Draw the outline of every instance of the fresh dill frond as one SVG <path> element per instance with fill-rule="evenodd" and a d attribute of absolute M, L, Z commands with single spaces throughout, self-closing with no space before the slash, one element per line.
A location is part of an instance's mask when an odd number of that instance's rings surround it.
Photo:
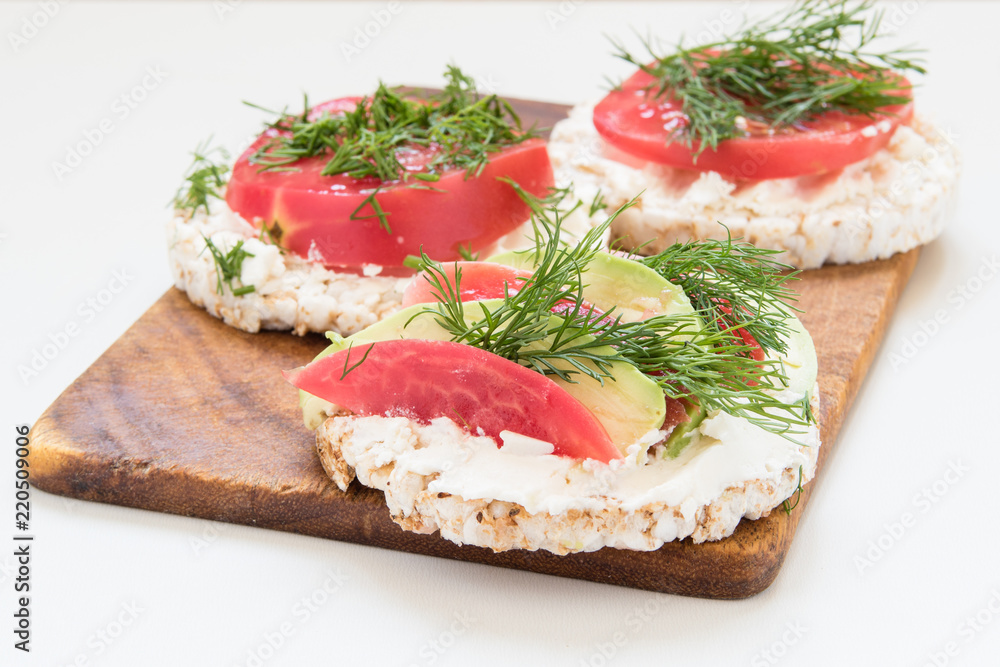
<path fill-rule="evenodd" d="M 711 43 L 686 49 L 681 42 L 673 53 L 659 53 L 649 40 L 645 40 L 646 57 L 633 55 L 620 42 L 612 40 L 616 55 L 654 78 L 649 90 L 656 98 L 669 98 L 679 102 L 688 121 L 675 128 L 670 141 L 680 141 L 695 149 L 696 156 L 707 148 L 715 150 L 725 139 L 746 136 L 747 127 L 756 123 L 775 130 L 792 127 L 830 111 L 871 116 L 885 107 L 910 101 L 910 90 L 900 77 L 905 72 L 926 73 L 913 48 L 878 50 L 871 46 L 881 37 L 879 28 L 884 14 L 871 0 L 855 3 L 844 0 L 803 0 L 767 18 L 744 26 L 740 32 Z"/>
<path fill-rule="evenodd" d="M 476 432 L 470 425 L 466 419 L 452 406 L 451 410 L 458 418 L 461 423 L 466 430 L 470 432 Z"/>
<path fill-rule="evenodd" d="M 606 210 L 608 205 L 603 196 L 602 192 L 599 188 L 589 206 L 588 213 L 589 217 L 595 216 L 599 211 Z"/>
<path fill-rule="evenodd" d="M 807 393 L 801 401 L 801 409 L 802 413 L 808 422 L 812 423 L 816 423 L 816 417 L 812 410 L 811 397 L 811 393 Z"/>
<path fill-rule="evenodd" d="M 583 201 L 576 197 L 572 186 L 559 188 L 551 186 L 544 196 L 536 196 L 523 189 L 520 184 L 508 177 L 504 176 L 498 179 L 510 185 L 518 195 L 529 207 L 532 236 L 535 242 L 534 253 L 541 255 L 549 244 L 553 243 L 567 247 L 578 243 L 575 239 L 564 238 L 562 231 L 564 222 L 585 205 Z M 602 233 L 607 230 L 610 222 L 601 226 Z M 598 245 L 604 245 L 601 241 L 597 240 Z M 631 206 L 631 201 L 626 207 Z"/>
<path fill-rule="evenodd" d="M 744 329 L 766 350 L 783 353 L 788 349 L 784 340 L 790 332 L 787 323 L 797 309 L 790 305 L 797 298 L 789 283 L 798 279 L 798 271 L 773 259 L 780 251 L 759 248 L 728 236 L 727 241 L 708 240 L 674 244 L 656 255 L 632 258 L 652 269 L 670 282 L 681 286 L 697 311 L 712 314 L 705 317 L 707 326 L 719 334 L 728 329 Z"/>
<path fill-rule="evenodd" d="M 275 134 L 248 158 L 263 170 L 293 170 L 299 160 L 321 156 L 327 159 L 321 175 L 329 176 L 344 174 L 356 179 L 376 178 L 383 182 L 409 182 L 411 187 L 431 189 L 426 183 L 436 182 L 447 169 L 464 169 L 467 178 L 478 176 L 495 153 L 538 135 L 531 129 L 524 129 L 518 116 L 509 103 L 495 95 L 482 96 L 477 92 L 474 79 L 451 64 L 445 72 L 446 85 L 440 93 L 418 98 L 380 83 L 375 93 L 359 100 L 353 109 L 334 114 L 324 110 L 316 112 L 305 97 L 303 111 L 297 115 L 280 112 L 277 119 L 266 126 Z M 418 169 L 403 165 L 404 156 L 413 146 L 434 149 L 431 159 Z M 369 206 L 385 230 L 390 232 L 386 214 L 378 205 L 373 193 L 362 207 Z"/>
<path fill-rule="evenodd" d="M 284 234 L 279 222 L 277 220 L 270 226 L 262 221 L 260 233 L 258 240 L 278 248 L 280 254 L 285 255 L 288 249 L 281 245 L 281 239 Z"/>
<path fill-rule="evenodd" d="M 783 501 L 781 506 L 783 511 L 788 515 L 799 505 L 803 491 L 802 480 L 803 482 L 803 468 L 801 465 L 799 468 L 797 490 L 794 492 L 796 496 L 794 504 L 789 502 L 790 498 Z"/>
<path fill-rule="evenodd" d="M 457 251 L 464 261 L 476 261 L 479 259 L 480 253 L 471 251 L 471 244 L 466 245 L 458 244 Z"/>
<path fill-rule="evenodd" d="M 413 255 L 408 255 L 402 262 L 403 266 L 412 270 L 415 272 L 420 272 L 425 270 L 426 266 L 422 257 L 420 257 Z"/>
<path fill-rule="evenodd" d="M 216 266 L 217 292 L 220 296 L 224 294 L 223 284 L 227 285 L 234 296 L 241 296 L 255 291 L 255 285 L 246 285 L 238 287 L 233 287 L 233 280 L 239 278 L 241 274 L 243 261 L 248 257 L 255 257 L 243 248 L 244 241 L 240 240 L 229 250 L 224 253 L 217 247 L 211 239 L 203 235 L 206 247 L 212 255 Z"/>
<path fill-rule="evenodd" d="M 388 221 L 390 213 L 385 211 L 376 197 L 382 188 L 377 187 L 372 190 L 351 214 L 349 220 L 361 220 L 377 218 L 381 227 L 387 233 L 391 233 L 391 228 Z M 364 207 L 369 207 L 373 213 L 369 215 L 363 215 L 359 214 L 366 208 Z"/>
<path fill-rule="evenodd" d="M 361 359 L 353 365 L 349 366 L 350 356 L 353 349 L 353 344 L 349 344 L 347 350 L 347 354 L 345 355 L 344 366 L 340 380 L 343 381 L 349 373 L 357 368 L 366 361 L 370 353 L 374 346 L 373 344 L 369 344 Z"/>
<path fill-rule="evenodd" d="M 451 335 L 452 340 L 491 352 L 541 373 L 573 383 L 578 373 L 603 382 L 614 381 L 613 364 L 619 362 L 633 366 L 657 383 L 668 397 L 695 400 L 707 411 L 718 409 L 736 415 L 777 434 L 794 434 L 808 423 L 797 405 L 789 405 L 773 397 L 768 390 L 783 389 L 789 382 L 779 361 L 752 362 L 747 358 L 753 348 L 742 341 L 735 326 L 707 326 L 705 322 L 718 313 L 716 305 L 691 313 L 657 316 L 635 322 L 624 322 L 614 308 L 602 313 L 587 307 L 583 296 L 585 268 L 601 249 L 603 235 L 612 222 L 632 201 L 612 213 L 604 223 L 590 230 L 578 245 L 564 246 L 559 240 L 564 212 L 520 191 L 532 210 L 536 232 L 535 271 L 516 292 L 508 290 L 501 302 L 463 304 L 460 295 L 461 270 L 450 272 L 424 254 L 420 261 L 438 303 L 426 308 Z M 752 321 L 761 330 L 771 327 L 770 337 L 777 337 L 782 331 L 779 319 L 757 318 Z"/>
<path fill-rule="evenodd" d="M 213 160 L 213 155 L 217 155 L 223 161 L 228 160 L 228 153 L 221 147 L 209 148 L 211 138 L 196 147 L 192 153 L 194 160 L 184 175 L 184 181 L 176 193 L 173 202 L 175 209 L 194 215 L 202 207 L 206 214 L 209 214 L 209 198 L 222 199 L 221 190 L 226 186 L 229 167 L 225 164 Z"/>

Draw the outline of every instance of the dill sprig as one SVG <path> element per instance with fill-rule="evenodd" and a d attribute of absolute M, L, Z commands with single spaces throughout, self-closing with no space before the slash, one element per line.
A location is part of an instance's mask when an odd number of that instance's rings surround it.
<path fill-rule="evenodd" d="M 457 251 L 464 261 L 477 261 L 481 253 L 472 251 L 471 243 L 466 245 L 458 244 Z"/>
<path fill-rule="evenodd" d="M 602 247 L 602 236 L 617 215 L 634 202 L 628 202 L 587 234 L 577 246 L 563 246 L 559 241 L 562 222 L 568 212 L 521 193 L 533 211 L 532 220 L 536 231 L 535 272 L 516 292 L 507 292 L 501 302 L 476 302 L 468 312 L 460 297 L 461 270 L 455 270 L 453 282 L 449 271 L 423 254 L 420 260 L 438 303 L 426 308 L 456 341 L 489 351 L 541 373 L 574 383 L 577 373 L 603 381 L 614 381 L 613 364 L 619 362 L 634 366 L 656 382 L 668 397 L 694 399 L 706 410 L 718 409 L 746 419 L 774 433 L 789 434 L 810 423 L 797 405 L 788 405 L 774 398 L 767 390 L 787 387 L 788 380 L 780 363 L 772 361 L 750 362 L 747 358 L 752 349 L 736 334 L 736 327 L 715 328 L 704 325 L 717 311 L 714 305 L 708 311 L 658 316 L 635 322 L 623 322 L 614 309 L 599 314 L 584 306 L 584 269 Z M 769 321 L 755 320 L 763 328 Z M 551 314 L 559 305 L 559 317 Z"/>
<path fill-rule="evenodd" d="M 222 199 L 221 189 L 227 184 L 226 177 L 230 168 L 225 164 L 215 162 L 212 157 L 214 153 L 222 160 L 228 160 L 228 153 L 221 147 L 209 148 L 210 139 L 196 147 L 192 153 L 194 160 L 184 175 L 184 182 L 175 195 L 173 202 L 175 209 L 195 214 L 202 207 L 207 215 L 209 211 L 209 198 Z"/>
<path fill-rule="evenodd" d="M 388 217 L 390 213 L 385 211 L 382 207 L 376 196 L 381 190 L 381 187 L 375 187 L 349 216 L 349 220 L 362 220 L 374 218 L 378 218 L 380 226 L 387 233 L 391 233 L 391 228 L 388 221 Z M 370 208 L 373 213 L 369 215 L 361 215 L 361 213 L 366 207 Z"/>
<path fill-rule="evenodd" d="M 791 497 L 784 500 L 781 505 L 782 510 L 788 515 L 798 506 L 803 492 L 803 488 L 802 484 L 803 480 L 803 466 L 800 466 L 799 469 L 797 489 L 793 492 L 795 495 L 795 499 L 794 503 L 790 503 Z"/>
<path fill-rule="evenodd" d="M 780 251 L 759 248 L 729 236 L 726 241 L 708 240 L 674 244 L 656 255 L 646 257 L 632 256 L 634 260 L 643 263 L 669 281 L 682 287 L 697 311 L 708 313 L 715 312 L 714 316 L 706 317 L 706 325 L 718 333 L 730 328 L 745 329 L 764 349 L 782 353 L 788 349 L 784 339 L 791 333 L 786 323 L 797 309 L 789 304 L 797 298 L 788 283 L 797 279 L 798 271 L 792 271 L 792 267 L 772 260 Z M 731 310 L 727 313 L 720 312 L 720 306 Z"/>
<path fill-rule="evenodd" d="M 385 182 L 398 180 L 437 181 L 443 170 L 453 168 L 465 169 L 468 177 L 478 175 L 488 162 L 491 154 L 535 136 L 534 130 L 523 130 L 519 117 L 508 102 L 495 95 L 480 96 L 476 89 L 475 80 L 453 65 L 445 71 L 446 84 L 442 92 L 423 98 L 413 98 L 381 83 L 373 95 L 360 99 L 353 110 L 333 115 L 324 111 L 314 118 L 306 97 L 302 113 L 293 117 L 284 112 L 268 126 L 277 135 L 260 146 L 249 160 L 265 170 L 288 169 L 301 159 L 319 156 L 330 156 L 322 175 L 346 174 L 356 179 L 375 177 Z M 409 170 L 399 161 L 403 151 L 414 146 L 434 147 L 436 152 L 430 161 L 418 170 Z"/>
<path fill-rule="evenodd" d="M 649 90 L 657 97 L 669 97 L 679 102 L 688 122 L 676 128 L 669 140 L 680 140 L 690 147 L 697 143 L 696 156 L 707 148 L 716 149 L 721 141 L 747 135 L 747 128 L 756 124 L 778 131 L 810 120 L 827 111 L 870 116 L 885 107 L 910 101 L 910 91 L 900 79 L 901 72 L 925 72 L 913 49 L 874 50 L 871 45 L 878 40 L 884 10 L 874 10 L 872 0 L 855 4 L 842 0 L 804 0 L 765 19 L 743 26 L 740 32 L 712 43 L 684 49 L 682 41 L 670 55 L 659 55 L 647 39 L 644 44 L 652 63 L 631 54 L 618 42 L 612 41 L 616 56 L 638 67 L 656 80 Z"/>
<path fill-rule="evenodd" d="M 289 251 L 285 247 L 281 245 L 281 240 L 284 232 L 277 220 L 270 225 L 262 221 L 258 240 L 263 243 L 275 246 L 281 255 L 285 255 Z"/>
<path fill-rule="evenodd" d="M 588 208 L 588 217 L 593 218 L 598 212 L 606 210 L 608 205 L 604 198 L 602 191 L 598 189 Z"/>
<path fill-rule="evenodd" d="M 244 241 L 240 240 L 228 251 L 224 253 L 217 247 L 211 239 L 203 235 L 206 247 L 212 255 L 216 266 L 217 292 L 220 296 L 224 294 L 223 283 L 227 285 L 234 296 L 241 296 L 255 291 L 255 285 L 246 285 L 238 287 L 233 287 L 233 280 L 239 278 L 241 274 L 243 261 L 248 257 L 255 257 L 243 248 Z"/>
<path fill-rule="evenodd" d="M 376 178 L 382 181 L 350 216 L 353 221 L 376 218 L 387 233 L 391 233 L 390 212 L 383 209 L 376 197 L 386 183 L 401 181 L 416 189 L 435 190 L 429 183 L 437 182 L 446 169 L 465 169 L 466 178 L 479 176 L 492 154 L 536 136 L 534 129 L 524 129 L 519 117 L 509 103 L 496 95 L 480 96 L 476 89 L 475 80 L 450 64 L 445 73 L 446 85 L 440 93 L 421 98 L 410 97 L 381 83 L 373 95 L 360 99 L 354 109 L 335 114 L 324 111 L 315 115 L 305 97 L 303 111 L 297 115 L 280 112 L 277 119 L 266 126 L 275 134 L 250 156 L 249 161 L 264 170 L 294 170 L 296 162 L 305 158 L 329 156 L 321 174 L 327 176 L 345 174 L 355 179 Z M 401 160 L 407 150 L 415 146 L 434 148 L 434 153 L 430 160 L 418 168 L 405 166 Z"/>

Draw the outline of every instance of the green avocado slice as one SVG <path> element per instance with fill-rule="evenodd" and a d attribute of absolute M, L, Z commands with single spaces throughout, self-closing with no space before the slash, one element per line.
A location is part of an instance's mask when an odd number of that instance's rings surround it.
<path fill-rule="evenodd" d="M 571 382 L 552 376 L 553 380 L 590 410 L 604 426 L 612 440 L 624 454 L 626 449 L 651 430 L 659 428 L 663 424 L 666 412 L 663 392 L 654 381 L 629 364 L 612 361 L 611 370 L 614 380 L 606 378 L 602 381 L 578 373 L 571 376 L 575 380 Z M 405 309 L 347 338 L 330 333 L 331 345 L 318 355 L 318 359 L 353 345 L 404 338 L 435 340 L 451 340 L 451 334 L 437 323 L 435 314 L 426 311 L 427 304 L 419 304 Z M 325 419 L 325 413 L 328 403 L 300 390 L 300 404 L 306 426 L 315 430 Z M 467 302 L 465 310 L 467 321 L 477 321 L 480 310 L 476 304 L 481 302 L 488 307 L 500 305 L 501 299 L 479 302 Z M 596 354 L 609 355 L 614 351 L 610 348 L 594 348 Z M 551 315 L 551 324 L 555 329 L 563 321 L 556 315 Z M 570 364 L 565 362 L 559 370 L 570 370 Z"/>
<path fill-rule="evenodd" d="M 673 284 L 645 265 L 611 253 L 598 251 L 583 272 L 583 297 L 602 311 L 608 311 L 614 308 L 616 313 L 621 315 L 624 322 L 638 321 L 652 316 L 691 313 L 693 309 L 688 298 L 680 287 Z M 504 253 L 491 257 L 488 261 L 528 270 L 535 269 L 535 254 L 533 250 Z"/>
<path fill-rule="evenodd" d="M 667 440 L 664 452 L 665 456 L 669 458 L 676 458 L 691 441 L 695 431 L 701 424 L 707 415 L 706 410 L 692 401 L 685 406 L 689 421 L 677 425 L 670 434 Z"/>

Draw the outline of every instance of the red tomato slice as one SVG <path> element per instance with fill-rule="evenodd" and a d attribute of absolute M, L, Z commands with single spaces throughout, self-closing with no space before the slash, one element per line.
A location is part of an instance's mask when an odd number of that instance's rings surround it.
<path fill-rule="evenodd" d="M 481 300 L 503 298 L 505 287 L 511 294 L 518 291 L 533 274 L 528 271 L 490 262 L 458 262 L 443 266 L 446 272 L 447 284 L 454 289 L 456 268 L 461 270 L 460 297 L 462 301 Z M 434 303 L 438 300 L 430 283 L 423 274 L 419 274 L 410 284 L 404 293 L 403 302 L 404 307 L 422 303 Z M 664 396 L 666 407 L 665 420 L 661 428 L 668 430 L 677 424 L 690 420 L 685 408 L 678 400 Z M 613 320 L 587 301 L 582 301 L 579 311 L 580 315 L 593 319 L 598 317 L 610 324 Z M 551 309 L 554 314 L 566 317 L 571 316 L 576 304 L 568 300 L 562 300 Z"/>
<path fill-rule="evenodd" d="M 761 346 L 751 334 L 744 328 L 739 328 L 734 333 L 740 337 L 745 345 L 752 348 L 748 353 L 751 359 L 758 362 L 764 361 L 766 356 Z M 731 315 L 733 309 L 727 304 L 719 304 L 718 309 L 725 315 Z M 727 317 L 721 318 L 727 327 L 733 326 Z"/>
<path fill-rule="evenodd" d="M 656 99 L 644 89 L 654 81 L 650 75 L 640 70 L 622 84 L 621 89 L 610 93 L 594 109 L 593 122 L 599 134 L 613 146 L 625 152 L 643 159 L 679 168 L 717 172 L 733 180 L 758 180 L 795 177 L 834 171 L 866 158 L 887 145 L 900 123 L 909 123 L 913 114 L 913 102 L 885 107 L 884 114 L 872 118 L 835 112 L 828 112 L 811 121 L 775 132 L 766 127 L 748 127 L 747 137 L 723 140 L 716 150 L 706 149 L 695 159 L 698 143 L 689 148 L 681 140 L 671 141 L 670 134 L 688 123 L 680 103 L 670 98 Z M 909 88 L 910 82 L 901 76 L 901 88 Z"/>
<path fill-rule="evenodd" d="M 295 171 L 261 171 L 261 164 L 250 164 L 248 158 L 279 131 L 269 129 L 235 163 L 225 197 L 230 208 L 259 227 L 261 221 L 280 226 L 280 244 L 300 256 L 321 262 L 330 268 L 347 267 L 356 270 L 365 265 L 386 266 L 385 275 L 407 275 L 413 272 L 403 267 L 403 260 L 422 251 L 437 261 L 461 259 L 460 247 L 474 252 L 488 247 L 529 219 L 530 211 L 512 186 L 497 179 L 506 175 L 532 195 L 543 196 L 555 181 L 544 140 L 531 139 L 493 154 L 479 176 L 466 179 L 465 169 L 447 169 L 435 183 L 384 181 L 374 177 L 355 179 L 347 175 L 321 176 L 330 155 L 307 158 L 294 163 Z M 424 172 L 438 148 L 414 146 L 401 149 L 398 159 L 409 172 Z M 335 113 L 354 108 L 359 98 L 344 98 L 320 104 L 312 110 L 311 117 L 323 111 Z M 370 204 L 357 211 L 373 191 L 382 188 L 375 198 L 386 213 L 391 234 L 382 227 Z M 412 188 L 412 184 L 432 186 L 435 190 Z"/>
<path fill-rule="evenodd" d="M 500 445 L 500 432 L 506 430 L 553 443 L 555 454 L 582 459 L 591 458 L 605 462 L 622 457 L 604 428 L 582 404 L 549 378 L 489 352 L 458 343 L 412 339 L 372 343 L 336 353 L 284 374 L 285 378 L 298 388 L 361 415 L 403 416 L 425 422 L 438 417 L 448 417 L 474 434 L 480 429 Z M 359 363 L 363 362 L 344 376 L 344 369 Z"/>

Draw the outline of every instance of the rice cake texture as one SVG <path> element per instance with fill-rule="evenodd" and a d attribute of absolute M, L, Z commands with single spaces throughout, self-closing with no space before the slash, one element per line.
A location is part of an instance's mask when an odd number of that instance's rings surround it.
<path fill-rule="evenodd" d="M 669 472 L 651 482 L 642 478 L 659 472 L 649 467 L 661 460 L 654 452 L 644 464 L 637 463 L 646 450 L 631 451 L 624 465 L 574 461 L 551 455 L 542 467 L 537 457 L 502 454 L 488 437 L 470 435 L 445 417 L 424 425 L 403 417 L 365 417 L 335 413 L 317 431 L 317 450 L 325 470 L 343 492 L 355 478 L 362 484 L 383 492 L 393 521 L 408 531 L 427 534 L 437 531 L 455 544 L 472 544 L 498 551 L 514 549 L 544 550 L 559 554 L 593 551 L 605 547 L 650 551 L 668 542 L 690 537 L 695 544 L 730 536 L 742 518 L 757 519 L 767 515 L 815 475 L 819 445 L 818 427 L 812 425 L 798 444 L 788 443 L 782 456 L 735 463 L 728 476 L 698 480 L 696 484 L 671 489 Z M 692 443 L 675 462 L 662 463 L 663 469 L 710 469 L 738 443 L 712 440 L 705 427 L 705 442 Z M 621 482 L 627 476 L 641 481 L 643 490 L 630 497 Z M 818 390 L 813 390 L 810 402 L 814 414 L 819 414 Z M 521 488 L 504 488 L 504 480 L 518 480 Z M 485 452 L 490 457 L 476 461 Z"/>
<path fill-rule="evenodd" d="M 209 212 L 199 210 L 192 214 L 177 210 L 167 226 L 168 255 L 175 286 L 187 293 L 190 300 L 230 326 L 253 333 L 263 330 L 290 330 L 296 334 L 335 332 L 345 336 L 353 334 L 400 310 L 404 290 L 412 278 L 381 276 L 382 266 L 365 266 L 362 275 L 328 269 L 321 262 L 299 257 L 261 239 L 259 230 L 227 207 L 224 201 L 212 200 Z M 206 237 L 225 255 L 242 240 L 242 249 L 251 255 L 243 260 L 238 285 L 254 285 L 252 293 L 236 296 L 225 282 L 220 293 L 216 263 L 206 244 Z M 533 246 L 533 228 L 529 220 L 479 254 L 483 256 Z M 580 210 L 567 217 L 563 231 L 568 239 L 578 239 L 589 230 L 592 221 Z"/>
<path fill-rule="evenodd" d="M 917 114 L 910 125 L 899 126 L 886 148 L 837 172 L 809 177 L 749 181 L 738 177 L 752 176 L 758 164 L 768 159 L 766 152 L 736 168 L 732 174 L 683 170 L 642 160 L 619 151 L 602 139 L 592 124 L 594 102 L 576 106 L 566 119 L 554 125 L 549 148 L 558 185 L 573 183 L 578 196 L 586 202 L 600 191 L 611 211 L 638 195 L 637 205 L 621 214 L 611 229 L 612 237 L 651 255 L 675 242 L 709 238 L 727 239 L 727 233 L 761 247 L 785 251 L 777 259 L 799 268 L 812 268 L 827 264 L 857 263 L 885 258 L 929 242 L 938 236 L 955 208 L 960 167 L 959 158 L 950 136 Z"/>

